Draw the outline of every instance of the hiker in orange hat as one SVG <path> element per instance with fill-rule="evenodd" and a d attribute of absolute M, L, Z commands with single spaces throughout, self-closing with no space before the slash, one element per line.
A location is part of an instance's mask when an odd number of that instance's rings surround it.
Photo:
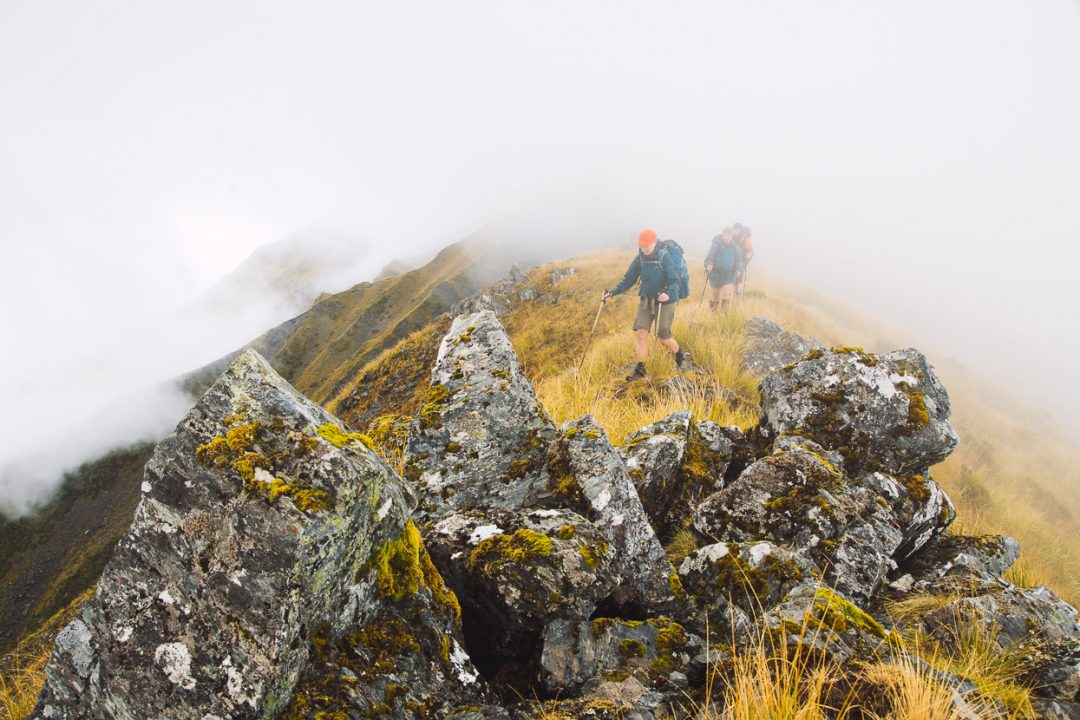
<path fill-rule="evenodd" d="M 638 309 L 634 320 L 635 349 L 638 362 L 626 381 L 637 380 L 646 376 L 645 364 L 649 351 L 648 337 L 655 320 L 657 337 L 661 344 L 673 354 L 676 365 L 681 369 L 687 356 L 671 333 L 676 303 L 689 295 L 688 273 L 681 247 L 673 240 L 659 241 L 655 230 L 645 229 L 639 234 L 637 255 L 631 262 L 622 280 L 612 289 L 604 292 L 602 300 L 626 292 L 640 280 Z"/>

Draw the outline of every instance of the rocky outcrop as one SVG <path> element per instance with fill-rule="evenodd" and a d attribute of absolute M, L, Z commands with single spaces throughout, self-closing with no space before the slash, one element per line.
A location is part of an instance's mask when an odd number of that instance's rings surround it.
<path fill-rule="evenodd" d="M 633 676 L 644 688 L 676 689 L 687 686 L 689 676 L 700 682 L 705 672 L 705 644 L 702 638 L 688 633 L 681 625 L 668 618 L 660 617 L 641 621 L 601 618 L 583 622 L 558 621 L 548 625 L 544 633 L 541 663 L 543 680 L 546 688 L 553 693 L 578 692 L 587 684 L 593 686 L 583 694 L 589 695 L 603 682 L 622 682 Z"/>
<path fill-rule="evenodd" d="M 806 558 L 766 541 L 743 543 L 715 543 L 699 549 L 683 560 L 678 569 L 681 584 L 702 612 L 693 617 L 693 630 L 704 633 L 707 629 L 712 637 L 728 643 L 749 639 L 757 619 L 763 611 L 774 608 L 798 588 L 808 584 L 816 587 L 821 577 L 821 571 Z M 703 627 L 707 618 L 710 628 Z"/>
<path fill-rule="evenodd" d="M 735 427 L 723 427 L 708 421 L 692 422 L 689 412 L 683 410 L 644 428 L 631 435 L 618 450 L 632 478 L 650 522 L 662 540 L 667 541 L 690 524 L 694 509 L 704 498 L 723 488 L 727 471 L 735 456 L 737 447 L 746 443 L 742 430 Z"/>
<path fill-rule="evenodd" d="M 546 625 L 556 619 L 587 620 L 600 603 L 613 594 L 617 575 L 611 566 L 613 556 L 605 534 L 594 524 L 570 510 L 540 509 L 529 512 L 498 510 L 481 513 L 457 512 L 436 523 L 428 535 L 431 553 L 450 585 L 458 589 L 470 612 L 483 619 L 485 627 L 483 642 L 485 653 L 501 657 L 514 657 L 536 640 Z"/>
<path fill-rule="evenodd" d="M 945 536 L 903 564 L 891 586 L 902 593 L 911 592 L 936 592 L 940 594 L 951 589 L 970 593 L 974 588 L 992 588 L 1020 556 L 1019 543 L 1011 537 L 990 535 L 977 537 L 959 536 Z"/>
<path fill-rule="evenodd" d="M 845 474 L 843 459 L 812 442 L 790 436 L 777 443 L 774 452 L 749 466 L 731 486 L 707 498 L 696 511 L 693 528 L 705 539 L 743 542 L 766 539 L 805 556 L 824 572 L 825 579 L 844 594 L 866 602 L 903 557 L 943 530 L 954 517 L 951 504 L 931 479 L 921 477 L 895 478 L 879 473 Z"/>
<path fill-rule="evenodd" d="M 388 717 L 413 717 L 407 707 L 483 698 L 482 686 L 463 651 L 456 602 L 425 553 L 416 529 L 408 520 L 411 500 L 404 484 L 363 441 L 344 432 L 333 418 L 296 392 L 251 350 L 234 361 L 171 435 L 158 446 L 146 469 L 142 498 L 132 525 L 119 544 L 82 616 L 61 633 L 47 670 L 47 682 L 33 718 L 275 718 L 292 707 L 317 708 L 332 695 L 335 710 L 365 712 L 385 703 Z M 319 693 L 312 692 L 312 669 L 325 665 L 335 670 L 318 676 Z M 363 692 L 346 692 L 349 677 L 365 679 Z"/>
<path fill-rule="evenodd" d="M 490 629 L 480 641 L 486 654 L 502 657 L 532 653 L 546 624 L 555 619 L 585 620 L 601 605 L 653 612 L 670 611 L 678 604 L 671 582 L 672 571 L 622 459 L 593 418 L 585 417 L 557 429 L 538 404 L 532 386 L 522 373 L 508 337 L 492 311 L 484 309 L 457 317 L 439 352 L 427 405 L 412 425 L 406 457 L 406 476 L 415 483 L 420 499 L 420 517 L 433 523 L 426 535 L 450 585 L 460 593 L 467 612 L 489 619 Z"/>
<path fill-rule="evenodd" d="M 743 362 L 743 367 L 750 372 L 761 377 L 797 362 L 812 350 L 824 350 L 824 345 L 815 338 L 806 338 L 785 330 L 775 322 L 760 316 L 755 316 L 746 323 L 744 330 L 747 340 Z"/>
<path fill-rule="evenodd" d="M 813 350 L 802 360 L 767 376 L 761 384 L 762 430 L 766 436 L 799 435 L 841 455 L 849 471 L 879 471 L 898 476 L 925 475 L 928 467 L 946 458 L 959 440 L 949 420 L 950 406 L 947 393 L 924 356 L 913 348 L 874 356 L 857 348 L 841 348 L 833 350 Z"/>

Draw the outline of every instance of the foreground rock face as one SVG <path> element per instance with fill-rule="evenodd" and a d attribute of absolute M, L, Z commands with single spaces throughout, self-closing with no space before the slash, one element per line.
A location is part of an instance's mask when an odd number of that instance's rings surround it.
<path fill-rule="evenodd" d="M 955 446 L 946 395 L 922 356 L 911 350 L 876 357 L 854 349 L 811 349 L 764 378 L 761 427 L 744 432 L 676 413 L 634 433 L 617 449 L 590 416 L 556 427 L 538 404 L 489 297 L 463 302 L 441 346 L 426 405 L 411 425 L 403 480 L 340 423 L 289 387 L 254 353 L 237 360 L 156 452 L 146 471 L 143 502 L 82 617 L 59 635 L 35 718 L 440 718 L 494 720 L 538 716 L 517 697 L 558 697 L 551 711 L 569 717 L 657 720 L 688 699 L 714 705 L 723 693 L 723 675 L 709 672 L 765 639 L 802 647 L 836 663 L 889 658 L 901 648 L 890 633 L 917 628 L 946 648 L 961 628 L 986 627 L 1003 653 L 1021 649 L 1040 712 L 1056 718 L 1080 715 L 1080 628 L 1075 610 L 1044 588 L 1020 588 L 1001 577 L 1020 552 L 1011 538 L 944 536 L 956 512 L 927 470 Z M 911 596 L 921 612 L 893 627 L 882 600 L 902 603 Z M 950 674 L 959 701 L 977 685 Z"/>
<path fill-rule="evenodd" d="M 143 497 L 130 530 L 120 542 L 84 615 L 61 633 L 47 671 L 47 681 L 34 718 L 272 718 L 311 700 L 303 695 L 304 679 L 313 662 L 342 642 L 358 645 L 371 690 L 389 687 L 387 660 L 410 682 L 407 690 L 394 696 L 388 716 L 409 717 L 405 705 L 482 697 L 475 673 L 462 651 L 456 604 L 423 551 L 415 527 L 407 523 L 410 501 L 403 485 L 380 458 L 342 430 L 333 418 L 288 386 L 259 355 L 249 351 L 233 362 L 172 435 L 160 444 L 146 469 Z M 411 634 L 375 639 L 369 628 L 405 627 L 405 613 L 426 620 L 423 639 Z M 366 694 L 334 698 L 339 707 L 366 713 L 383 699 Z M 447 645 L 451 651 L 445 664 L 439 654 Z"/>

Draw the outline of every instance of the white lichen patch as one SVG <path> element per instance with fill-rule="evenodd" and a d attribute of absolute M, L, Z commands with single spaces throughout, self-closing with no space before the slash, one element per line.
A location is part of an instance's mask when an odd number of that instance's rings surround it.
<path fill-rule="evenodd" d="M 466 685 L 475 683 L 478 677 L 478 672 L 472 668 L 470 659 L 467 653 L 456 640 L 453 640 L 453 647 L 450 659 L 459 679 Z"/>
<path fill-rule="evenodd" d="M 503 532 L 503 530 L 496 525 L 493 524 L 489 525 L 482 525 L 475 528 L 469 538 L 469 545 L 475 545 L 488 538 Z"/>
<path fill-rule="evenodd" d="M 231 658 L 227 656 L 223 661 L 221 665 L 226 675 L 226 688 L 231 698 L 238 703 L 243 703 L 255 708 L 255 697 L 244 692 L 243 677 L 239 670 L 233 666 Z"/>
<path fill-rule="evenodd" d="M 133 634 L 133 628 L 129 626 L 124 626 L 123 628 L 122 626 L 116 636 L 119 643 L 124 643 L 128 642 L 131 638 Z"/>
<path fill-rule="evenodd" d="M 611 493 L 608 488 L 604 488 L 593 503 L 593 510 L 597 512 L 602 512 L 611 501 Z"/>
<path fill-rule="evenodd" d="M 155 650 L 154 656 L 155 662 L 172 684 L 187 690 L 193 690 L 197 684 L 191 673 L 191 655 L 186 646 L 181 643 L 174 642 L 159 645 Z"/>
<path fill-rule="evenodd" d="M 167 588 L 158 594 L 157 598 L 167 605 L 172 605 L 176 604 L 176 601 Z"/>
<path fill-rule="evenodd" d="M 151 484 L 147 481 L 143 481 L 141 485 L 141 490 L 143 493 L 147 493 L 151 491 Z"/>
<path fill-rule="evenodd" d="M 535 510 L 529 513 L 535 517 L 542 517 L 546 518 L 558 516 L 561 512 L 559 510 L 551 509 L 543 509 L 539 510 Z"/>
<path fill-rule="evenodd" d="M 230 582 L 238 586 L 242 586 L 242 580 L 247 574 L 245 568 L 241 568 L 229 577 Z"/>
<path fill-rule="evenodd" d="M 386 517 L 392 506 L 392 499 L 388 497 L 385 502 L 377 511 L 376 515 L 378 520 L 381 521 Z"/>
<path fill-rule="evenodd" d="M 767 542 L 753 543 L 749 548 L 750 555 L 752 564 L 756 566 L 760 566 L 764 560 L 772 554 L 773 550 L 771 543 Z"/>

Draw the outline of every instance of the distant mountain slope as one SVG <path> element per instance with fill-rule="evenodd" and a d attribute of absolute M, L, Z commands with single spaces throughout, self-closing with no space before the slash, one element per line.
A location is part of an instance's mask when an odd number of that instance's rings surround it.
<path fill-rule="evenodd" d="M 311 227 L 291 233 L 280 240 L 260 246 L 229 274 L 222 278 L 196 302 L 196 307 L 210 311 L 242 302 L 252 305 L 280 304 L 298 313 L 309 307 L 322 292 L 333 292 L 354 284 L 358 278 L 374 276 L 374 271 L 383 260 L 373 257 L 368 242 L 349 234 L 325 228 Z"/>
<path fill-rule="evenodd" d="M 422 267 L 375 282 L 365 282 L 338 293 L 321 296 L 308 311 L 276 327 L 244 346 L 254 348 L 270 361 L 274 368 L 302 392 L 323 403 L 333 397 L 352 376 L 379 353 L 448 310 L 455 303 L 491 283 L 507 270 L 508 263 L 485 251 L 477 242 L 461 241 L 446 248 Z M 199 396 L 240 352 L 242 348 L 185 377 L 184 386 L 193 396 Z"/>

